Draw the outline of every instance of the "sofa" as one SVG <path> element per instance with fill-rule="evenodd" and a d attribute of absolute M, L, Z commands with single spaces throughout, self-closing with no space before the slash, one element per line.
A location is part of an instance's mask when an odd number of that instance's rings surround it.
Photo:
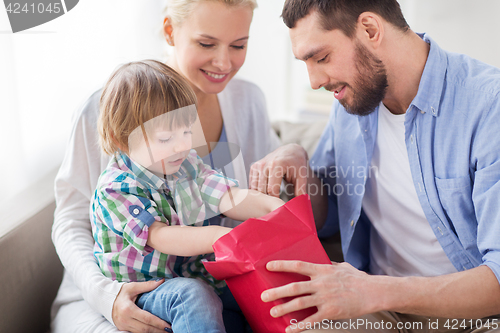
<path fill-rule="evenodd" d="M 41 181 L 14 198 L 9 199 L 6 211 L 23 211 L 14 217 L 8 214 L 3 218 L 8 220 L 8 229 L 0 229 L 0 282 L 0 295 L 2 295 L 0 303 L 0 333 L 45 333 L 50 331 L 50 308 L 62 279 L 63 269 L 51 241 L 51 229 L 55 205 L 53 189 L 53 183 L 57 170 L 54 170 Z M 305 147 L 310 155 L 314 150 L 326 121 L 321 121 L 313 123 L 298 124 L 281 121 L 272 125 L 284 143 L 298 143 Z M 331 259 L 337 261 L 342 261 L 339 235 L 321 241 Z M 29 207 L 25 207 L 27 202 L 31 203 Z"/>
<path fill-rule="evenodd" d="M 51 241 L 51 229 L 55 205 L 53 187 L 54 178 L 57 170 L 53 170 L 50 174 L 46 175 L 43 179 L 13 198 L 9 198 L 5 204 L 2 216 L 5 223 L 0 231 L 0 288 L 0 333 L 22 333 L 27 332 L 44 333 L 49 331 L 50 321 L 50 308 L 62 279 L 63 269 Z"/>

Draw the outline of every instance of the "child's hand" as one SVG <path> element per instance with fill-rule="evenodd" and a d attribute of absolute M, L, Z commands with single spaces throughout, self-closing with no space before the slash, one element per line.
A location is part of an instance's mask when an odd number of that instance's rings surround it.
<path fill-rule="evenodd" d="M 212 244 L 216 242 L 219 238 L 225 235 L 231 231 L 232 229 L 230 228 L 218 226 L 215 230 L 213 239 Z"/>
<path fill-rule="evenodd" d="M 180 256 L 197 256 L 203 254 L 213 253 L 213 243 L 232 229 L 215 225 L 204 226 L 202 227 L 176 225 L 170 226 L 162 222 L 155 221 L 150 227 L 148 237 L 147 244 L 157 250 L 163 253 Z"/>
<path fill-rule="evenodd" d="M 267 208 L 268 206 L 269 212 L 271 212 L 277 209 L 283 205 L 285 204 L 285 202 L 279 198 L 271 196 L 267 196 L 266 200 L 268 203 Z"/>

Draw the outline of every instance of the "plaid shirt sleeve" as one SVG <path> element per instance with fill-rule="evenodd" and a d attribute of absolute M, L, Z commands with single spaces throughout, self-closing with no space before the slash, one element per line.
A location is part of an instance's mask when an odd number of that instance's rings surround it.
<path fill-rule="evenodd" d="M 118 179 L 97 190 L 96 193 L 93 207 L 95 216 L 102 225 L 98 237 L 102 239 L 95 239 L 103 248 L 103 252 L 116 252 L 128 246 L 134 247 L 141 255 L 146 256 L 152 252 L 154 249 L 146 244 L 148 237 L 148 230 L 154 221 L 167 222 L 157 205 L 150 197 L 150 194 L 146 187 L 136 180 L 126 177 L 121 177 L 124 179 Z"/>
<path fill-rule="evenodd" d="M 197 168 L 197 177 L 196 181 L 200 190 L 200 194 L 204 203 L 206 203 L 207 207 L 215 213 L 220 215 L 219 206 L 220 200 L 230 187 L 238 187 L 238 181 L 224 176 L 224 175 L 215 171 L 209 166 L 204 164 L 201 158 L 195 154 L 190 154 L 188 157 L 193 165 Z"/>

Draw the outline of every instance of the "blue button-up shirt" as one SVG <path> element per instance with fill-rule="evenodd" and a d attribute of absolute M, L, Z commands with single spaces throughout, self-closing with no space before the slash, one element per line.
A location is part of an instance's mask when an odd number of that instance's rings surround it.
<path fill-rule="evenodd" d="M 417 94 L 406 112 L 405 123 L 405 139 L 413 181 L 420 204 L 433 231 L 446 254 L 458 271 L 466 270 L 483 264 L 491 268 L 500 281 L 500 70 L 463 55 L 443 51 L 431 38 L 424 34 L 422 38 L 431 46 Z M 333 106 L 330 119 L 316 151 L 310 160 L 311 166 L 324 182 L 324 189 L 329 195 L 329 211 L 326 225 L 318 234 L 327 236 L 340 228 L 344 259 L 359 269 L 369 270 L 369 245 L 371 223 L 362 210 L 362 201 L 367 177 L 375 177 L 370 165 L 377 134 L 378 107 L 372 114 L 362 117 L 348 114 L 337 101 Z"/>

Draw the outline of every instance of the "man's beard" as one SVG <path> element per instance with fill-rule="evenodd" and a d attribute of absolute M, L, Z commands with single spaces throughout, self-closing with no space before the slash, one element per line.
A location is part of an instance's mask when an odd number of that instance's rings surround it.
<path fill-rule="evenodd" d="M 338 101 L 343 105 L 347 112 L 354 115 L 365 116 L 373 112 L 385 96 L 388 85 L 385 67 L 382 61 L 374 55 L 363 45 L 356 41 L 355 44 L 355 64 L 358 74 L 355 78 L 352 88 L 353 93 L 352 104 L 348 104 L 345 100 Z"/>

